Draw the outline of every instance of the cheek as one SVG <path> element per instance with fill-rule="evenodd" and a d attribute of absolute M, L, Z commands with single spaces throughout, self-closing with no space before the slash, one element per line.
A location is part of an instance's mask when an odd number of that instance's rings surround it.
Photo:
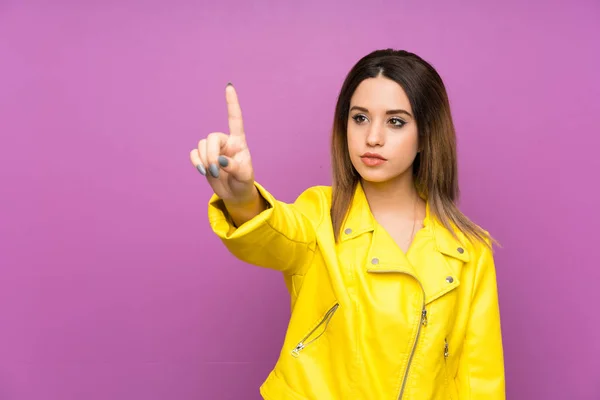
<path fill-rule="evenodd" d="M 360 138 L 358 134 L 355 129 L 351 129 L 349 126 L 347 133 L 347 140 L 348 148 L 351 154 L 352 155 L 359 147 L 361 143 Z"/>
<path fill-rule="evenodd" d="M 360 170 L 361 166 L 360 160 L 358 156 L 363 149 L 363 142 L 361 138 L 359 133 L 354 130 L 348 129 L 347 140 L 348 152 L 350 160 L 355 169 Z"/>
<path fill-rule="evenodd" d="M 417 154 L 418 150 L 418 138 L 416 132 L 410 132 L 410 134 L 403 135 L 397 136 L 392 140 L 388 142 L 391 148 L 393 154 L 397 154 L 403 159 L 411 159 Z"/>

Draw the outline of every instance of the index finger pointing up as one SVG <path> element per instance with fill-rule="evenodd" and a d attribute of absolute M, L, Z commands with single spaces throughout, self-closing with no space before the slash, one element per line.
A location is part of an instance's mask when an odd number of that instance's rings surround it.
<path fill-rule="evenodd" d="M 228 112 L 228 121 L 229 125 L 230 135 L 235 136 L 244 136 L 244 131 L 242 113 L 235 88 L 229 83 L 226 88 L 226 97 Z"/>

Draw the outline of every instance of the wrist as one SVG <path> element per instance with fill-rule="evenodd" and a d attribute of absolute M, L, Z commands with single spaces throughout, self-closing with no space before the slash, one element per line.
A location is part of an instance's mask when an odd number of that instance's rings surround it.
<path fill-rule="evenodd" d="M 260 202 L 260 195 L 257 188 L 254 186 L 252 186 L 252 190 L 246 195 L 233 198 L 229 199 L 223 199 L 224 204 L 227 208 L 246 209 L 251 209 L 255 208 Z"/>
<path fill-rule="evenodd" d="M 268 208 L 268 202 L 263 198 L 255 187 L 252 195 L 231 201 L 224 201 L 224 204 L 230 216 L 235 227 L 239 227 L 246 222 L 252 219 Z"/>

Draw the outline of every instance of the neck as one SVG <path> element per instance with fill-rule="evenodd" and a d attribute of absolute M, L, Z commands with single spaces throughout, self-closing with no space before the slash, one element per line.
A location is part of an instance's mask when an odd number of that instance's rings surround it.
<path fill-rule="evenodd" d="M 377 183 L 361 180 L 364 192 L 370 207 L 373 212 L 391 212 L 413 216 L 416 202 L 419 203 L 416 207 L 421 208 L 422 199 L 420 198 L 416 189 L 411 171 L 406 171 L 409 172 L 389 181 Z"/>

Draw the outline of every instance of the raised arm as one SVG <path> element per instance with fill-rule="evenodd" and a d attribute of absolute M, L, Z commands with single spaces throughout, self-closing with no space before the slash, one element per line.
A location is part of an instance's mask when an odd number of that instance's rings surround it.
<path fill-rule="evenodd" d="M 312 259 L 316 245 L 314 222 L 303 211 L 313 212 L 323 204 L 317 190 L 311 189 L 302 194 L 293 205 L 278 201 L 254 180 L 254 172 L 244 129 L 241 109 L 236 91 L 232 85 L 227 85 L 226 93 L 230 134 L 215 132 L 200 141 L 197 148 L 190 152 L 191 163 L 205 176 L 214 193 L 209 203 L 209 218 L 212 229 L 223 241 L 232 254 L 246 262 L 292 274 L 302 273 Z"/>

